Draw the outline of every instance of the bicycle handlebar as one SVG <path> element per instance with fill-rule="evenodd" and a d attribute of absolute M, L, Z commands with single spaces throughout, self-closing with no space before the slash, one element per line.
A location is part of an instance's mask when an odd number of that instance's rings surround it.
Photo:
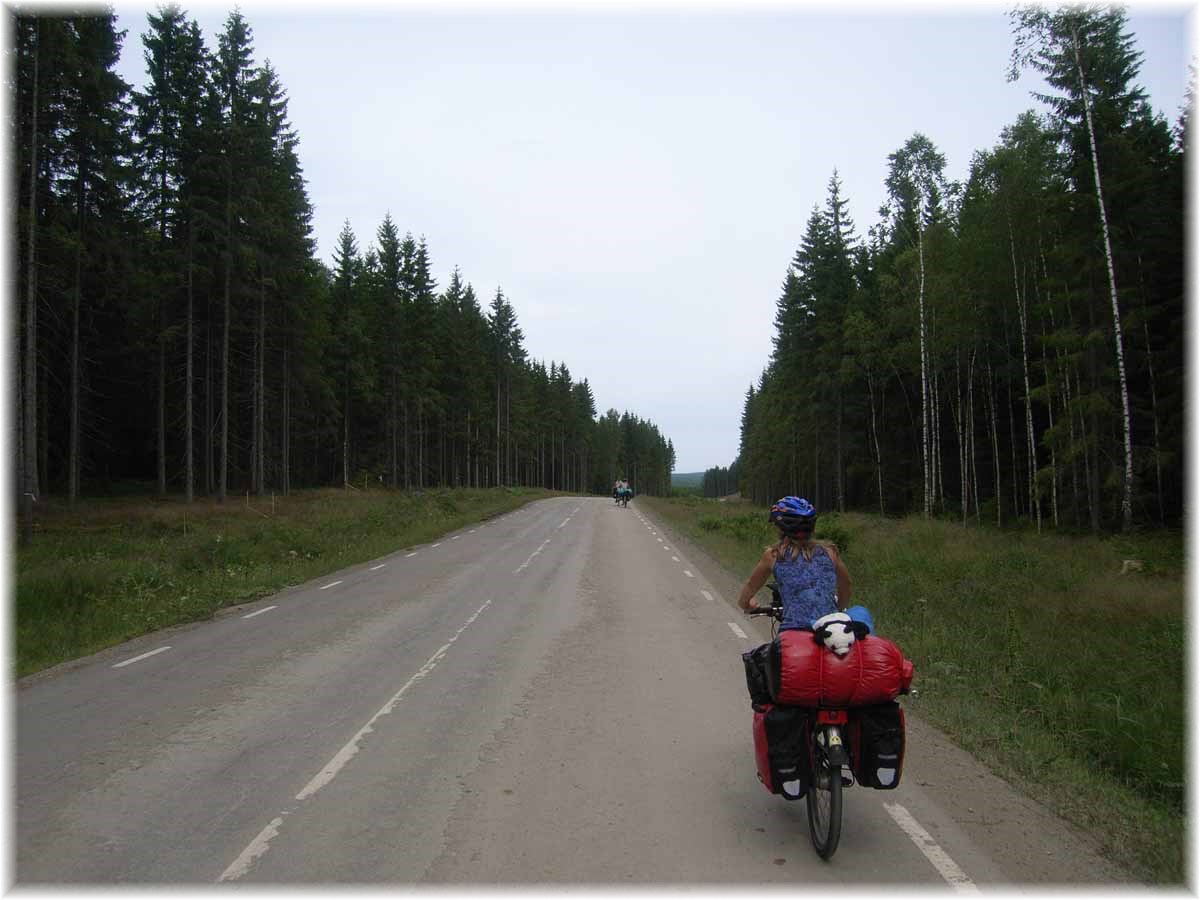
<path fill-rule="evenodd" d="M 762 616 L 764 615 L 771 616 L 777 619 L 782 619 L 782 607 L 757 607 L 744 611 L 747 616 Z"/>

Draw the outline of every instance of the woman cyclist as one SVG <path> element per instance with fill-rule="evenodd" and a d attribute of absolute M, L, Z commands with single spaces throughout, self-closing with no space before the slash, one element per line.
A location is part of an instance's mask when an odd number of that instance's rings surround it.
<path fill-rule="evenodd" d="M 743 587 L 737 604 L 744 612 L 757 608 L 754 596 L 773 573 L 784 604 L 780 630 L 810 629 L 815 620 L 839 610 L 847 612 L 852 619 L 865 622 L 873 631 L 870 615 L 863 606 L 847 608 L 852 591 L 851 579 L 835 545 L 828 541 L 811 539 L 816 521 L 816 509 L 805 499 L 787 495 L 771 507 L 769 519 L 780 531 L 779 543 L 766 549 Z"/>

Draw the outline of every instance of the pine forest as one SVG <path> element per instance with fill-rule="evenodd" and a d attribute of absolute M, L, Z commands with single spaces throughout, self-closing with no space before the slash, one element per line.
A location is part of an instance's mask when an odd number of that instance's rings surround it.
<path fill-rule="evenodd" d="M 1072 5 L 1016 8 L 1010 14 L 1014 38 L 1010 81 L 1029 71 L 1043 76 L 1050 92 L 1035 97 L 1042 104 L 1004 128 L 995 146 L 975 152 L 964 184 L 946 180 L 946 158 L 928 136 L 916 132 L 890 155 L 879 223 L 860 234 L 850 220 L 837 171 L 829 178 L 824 206 L 814 207 L 778 294 L 773 353 L 760 378 L 745 394 L 739 458 L 705 474 L 705 493 L 714 497 L 737 489 L 762 504 L 786 493 L 805 494 L 821 509 L 858 510 L 1085 531 L 1181 525 L 1184 509 L 1184 185 L 1187 109 L 1172 126 L 1153 112 L 1137 81 L 1140 59 L 1121 8 Z"/>
<path fill-rule="evenodd" d="M 366 483 L 396 488 L 522 486 L 606 493 L 614 478 L 629 478 L 639 493 L 669 494 L 676 449 L 652 422 L 613 409 L 598 417 L 588 379 L 576 381 L 565 362 L 531 360 L 511 302 L 501 289 L 481 298 L 456 268 L 443 287 L 432 276 L 431 249 L 387 214 L 366 241 L 345 224 L 328 265 L 316 258 L 298 135 L 289 123 L 287 92 L 269 62 L 256 64 L 251 26 L 238 11 L 229 15 L 213 49 L 181 9 L 166 5 L 146 18 L 144 93 L 114 73 L 124 39 L 111 11 L 44 13 L 12 7 L 12 124 L 17 492 L 25 512 L 42 491 L 74 500 L 138 482 L 192 499 Z M 1182 524 L 1184 478 L 1184 184 L 1187 112 L 1171 124 L 1153 111 L 1137 81 L 1140 59 L 1121 7 L 1014 8 L 1011 78 L 1039 74 L 1049 91 L 972 159 L 964 182 L 951 181 L 936 143 L 918 131 L 890 154 L 878 222 L 859 233 L 834 170 L 786 268 L 776 307 L 772 355 L 745 397 L 738 459 L 704 474 L 707 496 L 739 493 L 761 504 L 787 492 L 807 495 L 819 507 L 1094 531 Z"/>
<path fill-rule="evenodd" d="M 642 493 L 668 494 L 675 449 L 652 422 L 613 409 L 598 417 L 588 379 L 575 380 L 566 362 L 529 359 L 512 304 L 501 289 L 481 298 L 456 268 L 445 287 L 435 283 L 428 246 L 385 213 L 368 246 L 345 225 L 329 266 L 316 259 L 298 135 L 289 123 L 287 91 L 269 63 L 256 64 L 251 24 L 237 11 L 229 15 L 213 49 L 179 7 L 165 6 L 149 15 L 142 39 L 147 78 L 143 93 L 114 73 L 125 38 L 111 10 L 55 11 L 10 8 L 15 271 L 16 474 L 27 538 L 30 506 L 42 492 L 75 500 L 151 483 L 159 496 L 209 497 L 287 492 L 297 487 L 375 484 L 398 488 L 520 486 L 607 493 L 615 477 L 625 477 Z"/>

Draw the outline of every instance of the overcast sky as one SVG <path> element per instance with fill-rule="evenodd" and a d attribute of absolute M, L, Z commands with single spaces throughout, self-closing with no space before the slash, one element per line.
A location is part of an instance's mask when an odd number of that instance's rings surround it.
<path fill-rule="evenodd" d="M 256 62 L 271 60 L 285 88 L 312 204 L 319 257 L 329 263 L 337 235 L 347 220 L 365 251 L 387 212 L 403 231 L 426 237 L 440 288 L 456 265 L 486 306 L 500 285 L 516 310 L 531 358 L 566 362 L 575 380 L 589 379 L 600 414 L 612 407 L 651 420 L 674 442 L 679 472 L 699 471 L 735 459 L 744 395 L 769 360 L 775 300 L 812 208 L 823 203 L 835 167 L 860 237 L 878 220 L 888 156 L 919 130 L 946 155 L 950 179 L 964 179 L 972 152 L 991 147 L 1021 111 L 1038 105 L 1032 73 L 1011 84 L 1004 79 L 1013 43 L 1005 6 L 973 4 L 846 8 L 778 3 L 744 13 L 725 6 L 660 3 L 652 13 L 632 7 L 462 5 L 440 8 L 246 3 L 240 6 L 253 31 Z M 1144 60 L 1140 80 L 1156 110 L 1174 123 L 1182 106 L 1192 48 L 1189 5 L 1133 4 L 1129 19 Z M 150 5 L 116 4 L 120 27 L 128 29 L 120 73 L 137 87 L 145 83 L 141 39 Z M 201 26 L 210 50 L 232 5 L 180 4 Z"/>

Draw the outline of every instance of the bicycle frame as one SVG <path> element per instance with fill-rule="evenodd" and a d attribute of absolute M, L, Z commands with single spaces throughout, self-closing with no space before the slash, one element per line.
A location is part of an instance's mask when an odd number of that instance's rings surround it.
<path fill-rule="evenodd" d="M 840 837 L 842 814 L 843 767 L 850 765 L 849 751 L 843 739 L 842 729 L 849 724 L 848 710 L 842 708 L 816 709 L 813 723 L 810 753 L 812 774 L 806 802 L 811 842 L 818 855 L 825 860 L 830 859 L 837 848 Z M 773 600 L 772 606 L 758 613 L 772 616 L 772 637 L 776 638 L 782 616 L 782 601 L 776 584 L 768 584 Z"/>

